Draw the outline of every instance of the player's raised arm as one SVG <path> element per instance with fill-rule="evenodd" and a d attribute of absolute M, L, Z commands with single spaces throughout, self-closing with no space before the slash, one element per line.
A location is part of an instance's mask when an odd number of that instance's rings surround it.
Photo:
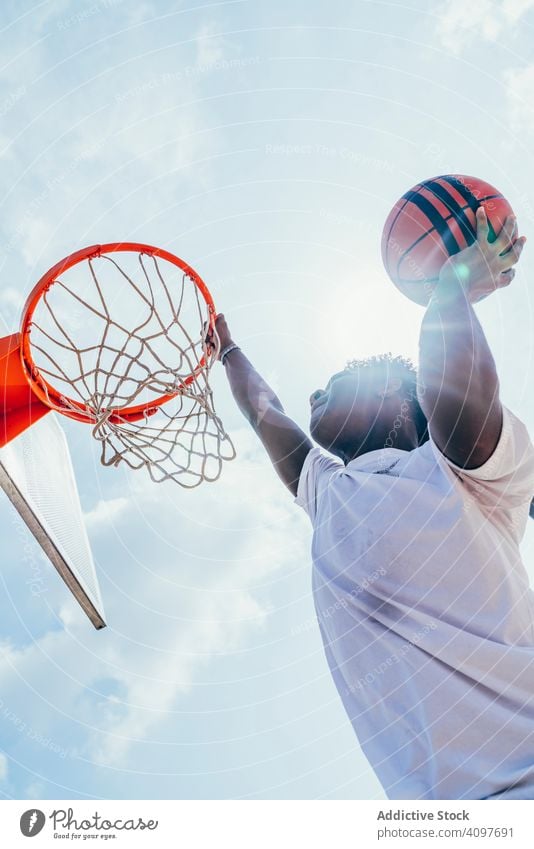
<path fill-rule="evenodd" d="M 240 409 L 261 440 L 280 478 L 292 493 L 296 495 L 299 478 L 305 458 L 312 447 L 311 442 L 304 432 L 286 415 L 279 399 L 232 339 L 224 317 L 221 313 L 217 318 L 216 328 L 220 341 L 220 358 L 225 368 L 233 395 Z"/>
<path fill-rule="evenodd" d="M 488 242 L 488 226 L 484 210 L 480 208 L 477 214 L 477 241 L 470 247 L 450 258 L 442 268 L 440 278 L 423 319 L 420 337 L 418 397 L 433 437 L 440 450 L 458 466 L 474 470 L 484 464 L 492 454 L 499 440 L 502 424 L 502 410 L 499 394 L 499 383 L 495 363 L 482 328 L 471 304 L 512 282 L 515 271 L 512 267 L 519 259 L 526 239 L 517 237 L 516 219 L 508 218 L 502 231 L 493 243 Z"/>

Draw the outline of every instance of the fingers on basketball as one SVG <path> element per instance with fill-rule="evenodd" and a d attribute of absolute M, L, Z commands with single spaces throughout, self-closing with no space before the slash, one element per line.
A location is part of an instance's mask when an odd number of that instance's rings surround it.
<path fill-rule="evenodd" d="M 493 244 L 494 249 L 499 255 L 509 250 L 512 245 L 516 241 L 518 232 L 517 227 L 517 221 L 514 215 L 509 215 L 505 220 L 502 228 L 495 240 Z"/>
<path fill-rule="evenodd" d="M 477 242 L 484 244 L 488 243 L 489 229 L 489 224 L 486 212 L 483 206 L 479 206 L 476 213 L 477 233 Z"/>
<path fill-rule="evenodd" d="M 516 273 L 514 268 L 510 268 L 500 273 L 498 283 L 499 288 L 507 286 L 511 283 Z"/>
<path fill-rule="evenodd" d="M 520 258 L 526 242 L 526 237 L 519 237 L 521 238 L 516 238 L 512 245 L 499 257 L 506 271 L 510 267 L 518 262 Z"/>

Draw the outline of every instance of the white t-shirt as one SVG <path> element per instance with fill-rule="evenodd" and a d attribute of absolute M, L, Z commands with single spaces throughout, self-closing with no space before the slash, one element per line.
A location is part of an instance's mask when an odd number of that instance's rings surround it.
<path fill-rule="evenodd" d="M 432 439 L 412 452 L 389 448 L 369 452 L 345 465 L 314 448 L 308 453 L 301 473 L 296 502 L 308 512 L 313 525 L 313 595 L 327 660 L 338 690 L 362 748 L 390 799 L 483 799 L 507 791 L 505 798 L 534 799 L 534 598 L 519 551 L 534 490 L 534 449 L 524 424 L 505 407 L 502 433 L 494 454 L 480 469 L 463 470 L 445 458 Z"/>

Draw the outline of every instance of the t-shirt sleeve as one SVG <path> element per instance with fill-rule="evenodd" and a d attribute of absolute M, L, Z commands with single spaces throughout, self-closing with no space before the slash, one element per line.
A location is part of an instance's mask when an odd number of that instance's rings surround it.
<path fill-rule="evenodd" d="M 318 498 L 321 492 L 326 486 L 331 476 L 344 467 L 342 463 L 326 455 L 318 448 L 312 448 L 306 456 L 300 475 L 295 503 L 302 507 L 308 514 L 313 524 L 316 519 Z"/>
<path fill-rule="evenodd" d="M 476 498 L 489 504 L 498 503 L 504 507 L 512 508 L 521 506 L 530 502 L 534 495 L 534 448 L 526 425 L 507 408 L 503 405 L 503 421 L 501 433 L 498 443 L 491 457 L 481 466 L 475 469 L 467 469 L 457 466 L 442 453 L 434 441 L 429 428 L 430 443 L 437 461 L 451 468 L 473 493 Z"/>

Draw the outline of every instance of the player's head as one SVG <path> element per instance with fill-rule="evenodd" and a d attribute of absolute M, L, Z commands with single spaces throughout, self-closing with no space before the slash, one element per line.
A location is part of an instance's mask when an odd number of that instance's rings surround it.
<path fill-rule="evenodd" d="M 340 457 L 346 462 L 364 453 L 384 447 L 396 447 L 407 451 L 422 444 L 428 439 L 427 422 L 417 399 L 417 376 L 413 363 L 408 359 L 388 353 L 349 362 L 344 370 L 333 375 L 324 389 L 316 390 L 310 397 L 311 412 L 310 425 L 311 435 L 318 444 Z"/>

